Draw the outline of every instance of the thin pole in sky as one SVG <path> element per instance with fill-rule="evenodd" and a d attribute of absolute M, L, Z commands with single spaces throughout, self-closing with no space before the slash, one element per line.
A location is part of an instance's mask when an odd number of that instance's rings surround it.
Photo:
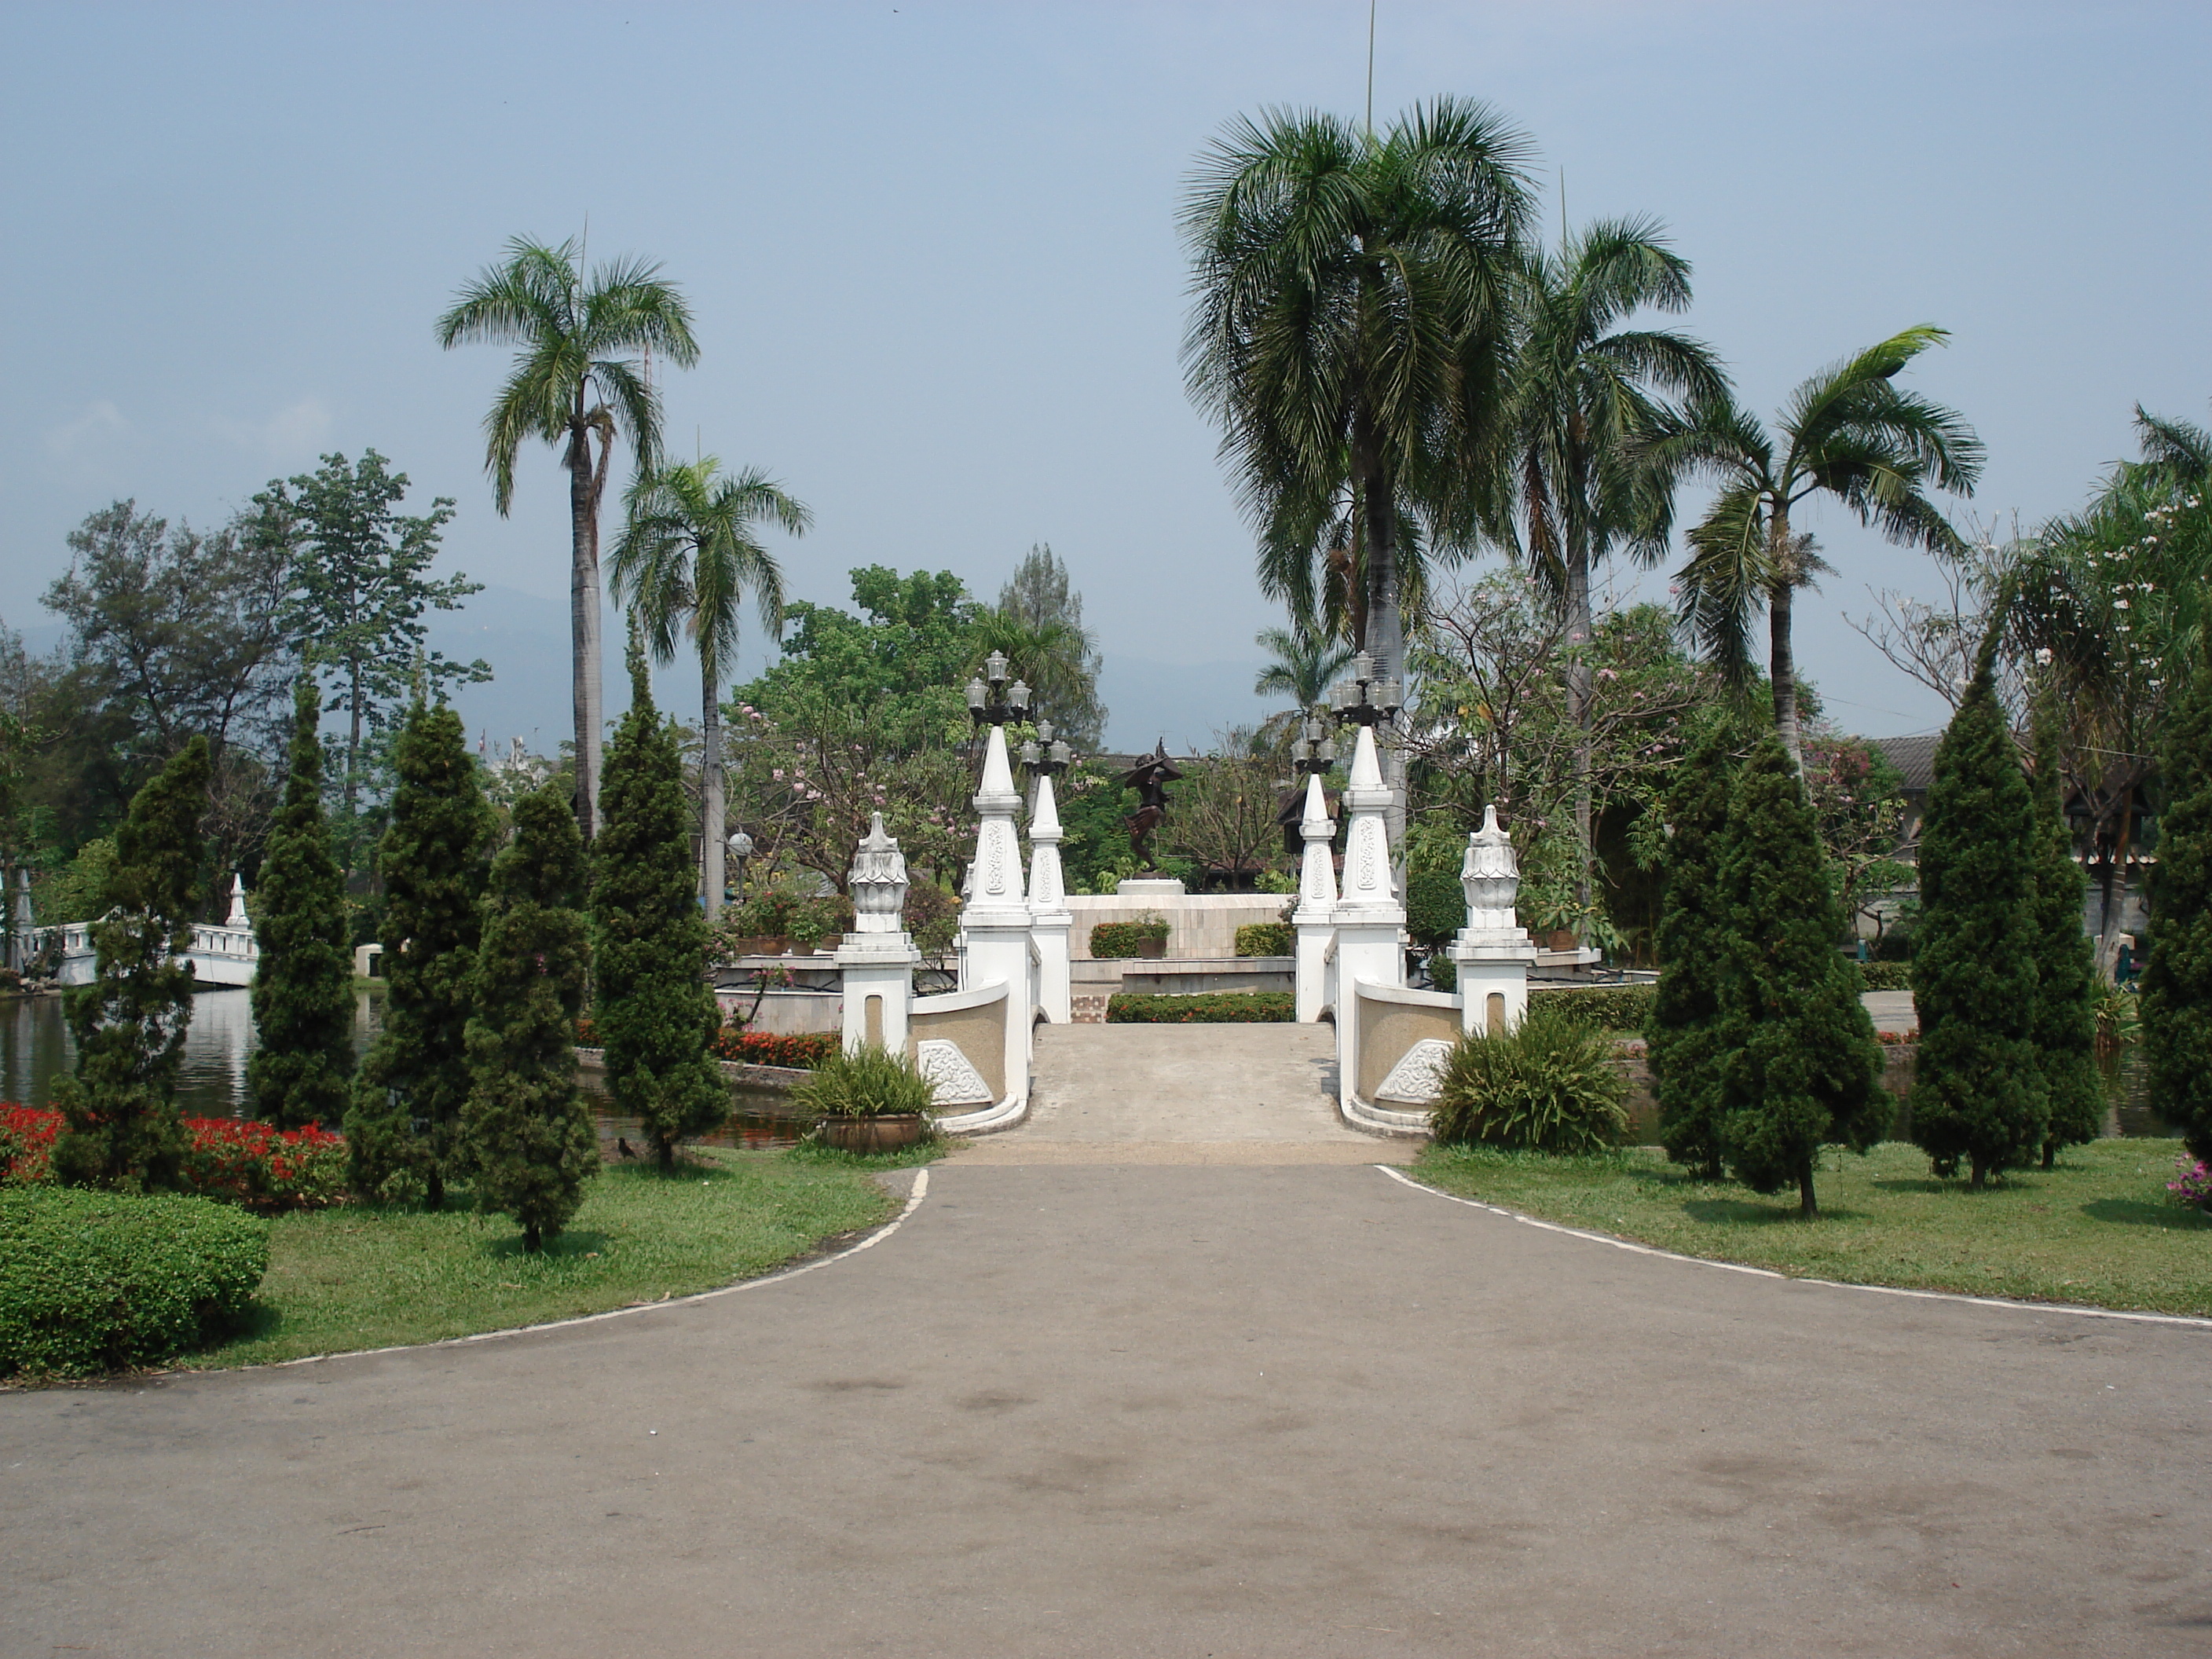
<path fill-rule="evenodd" d="M 1368 136 L 1371 138 L 1372 131 L 1373 91 L 1376 0 L 1370 0 L 1370 33 L 1367 70 L 1365 125 Z"/>

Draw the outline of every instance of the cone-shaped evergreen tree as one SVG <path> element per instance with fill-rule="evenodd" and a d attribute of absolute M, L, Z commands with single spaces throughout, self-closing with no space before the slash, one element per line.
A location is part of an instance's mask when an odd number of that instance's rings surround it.
<path fill-rule="evenodd" d="M 2082 926 L 2085 883 L 2066 828 L 2058 756 L 2060 719 L 2055 696 L 2047 690 L 2037 701 L 2034 717 L 2036 768 L 2031 787 L 2035 815 L 2036 856 L 2032 917 L 2038 972 L 2035 1012 L 2030 1033 L 2046 1097 L 2047 1121 L 2043 1144 L 2043 1167 L 2051 1168 L 2059 1148 L 2094 1140 L 2101 1130 L 2106 1103 L 2094 1056 L 2096 1027 L 2094 948 Z"/>
<path fill-rule="evenodd" d="M 353 1001 L 343 875 L 334 855 L 322 799 L 321 708 L 313 680 L 303 675 L 295 689 L 295 725 L 285 793 L 262 866 L 254 921 L 259 953 L 251 998 L 258 1045 L 247 1066 L 247 1086 L 256 1116 L 285 1128 L 340 1122 L 351 1097 Z"/>
<path fill-rule="evenodd" d="M 65 1121 L 52 1152 L 54 1175 L 64 1182 L 133 1190 L 175 1185 L 184 1136 L 173 1092 L 191 1011 L 195 973 L 186 957 L 193 921 L 205 897 L 201 875 L 204 850 L 199 826 L 206 811 L 211 767 L 206 738 L 196 735 L 133 799 L 116 839 L 118 857 L 100 902 L 104 917 L 90 929 L 97 959 L 94 981 L 68 991 L 64 1012 L 78 1050 L 75 1074 L 58 1082 L 53 1097 Z"/>
<path fill-rule="evenodd" d="M 607 753 L 601 787 L 602 828 L 593 844 L 596 1023 L 605 1048 L 607 1090 L 616 1110 L 639 1117 L 663 1172 L 673 1172 L 678 1142 L 718 1127 L 728 1115 L 731 1093 L 710 1046 L 721 1022 L 717 1001 L 705 981 L 707 929 L 696 901 L 696 882 L 690 836 L 693 819 L 685 798 L 676 732 L 654 708 L 641 654 L 634 641 L 629 654 L 633 701 Z"/>
<path fill-rule="evenodd" d="M 1738 771 L 1720 865 L 1734 940 L 1717 1029 L 1723 1050 L 1720 1137 L 1726 1161 L 1739 1178 L 1760 1193 L 1796 1185 L 1802 1217 L 1815 1216 L 1814 1164 L 1821 1146 L 1839 1142 L 1862 1152 L 1880 1139 L 1892 1117 L 1891 1102 L 1879 1086 L 1882 1060 L 1852 966 L 1837 948 L 1844 927 L 1802 784 L 1778 738 L 1768 736 Z"/>
<path fill-rule="evenodd" d="M 514 841 L 493 863 L 476 980 L 477 1011 L 466 1027 L 472 1088 L 465 1104 L 463 1129 L 479 1209 L 509 1214 L 523 1227 L 525 1250 L 538 1251 L 545 1237 L 561 1231 L 582 1202 L 584 1182 L 599 1172 L 596 1129 L 577 1082 L 574 1027 L 583 1006 L 587 960 L 586 921 L 580 907 L 585 872 L 584 848 L 568 799 L 558 785 L 549 785 L 516 805 Z"/>
<path fill-rule="evenodd" d="M 346 1124 L 353 1184 L 366 1194 L 388 1191 L 397 1183 L 419 1184 L 429 1208 L 442 1206 L 447 1179 L 459 1172 L 457 1138 L 460 1113 L 471 1085 L 465 1037 L 481 935 L 480 901 L 485 886 L 495 822 L 453 710 L 416 702 L 395 748 L 397 782 L 389 827 L 379 847 L 379 869 L 386 892 L 382 931 L 388 987 L 382 1032 L 360 1066 Z"/>
<path fill-rule="evenodd" d="M 1941 1176 L 1954 1174 L 1964 1161 L 1978 1189 L 1990 1174 L 2039 1158 L 2048 1120 L 2047 1097 L 2032 1036 L 2038 1010 L 2038 937 L 2033 916 L 2040 846 L 2031 792 L 1995 690 L 1989 650 L 1937 748 L 1917 865 L 1923 913 L 1911 972 L 1920 1031 L 1911 1103 L 1913 1136 Z"/>
<path fill-rule="evenodd" d="M 1681 763 L 1668 801 L 1664 902 L 1656 939 L 1662 972 L 1652 1018 L 1645 1031 L 1662 1140 L 1671 1160 L 1693 1166 L 1710 1179 L 1719 1179 L 1723 1169 L 1719 1128 L 1723 1053 L 1718 1031 L 1723 981 L 1735 952 L 1720 865 L 1735 767 L 1724 735 L 1716 731 Z"/>
<path fill-rule="evenodd" d="M 2193 1156 L 2212 1161 L 2212 653 L 2199 653 L 2190 681 L 2168 724 L 2160 757 L 2160 773 L 2167 802 L 2160 816 L 2157 857 L 2148 881 L 2151 946 L 2141 987 L 2145 1054 L 2154 1109 L 2182 1133 Z"/>

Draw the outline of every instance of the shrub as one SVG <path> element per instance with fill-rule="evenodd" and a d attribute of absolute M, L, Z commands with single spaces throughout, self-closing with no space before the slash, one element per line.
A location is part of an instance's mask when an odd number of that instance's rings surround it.
<path fill-rule="evenodd" d="M 815 1068 L 841 1048 L 841 1037 L 836 1033 L 780 1034 L 750 1031 L 734 1025 L 724 1025 L 715 1039 L 713 1050 L 720 1059 L 738 1063 L 805 1069 Z"/>
<path fill-rule="evenodd" d="M 1284 922 L 1250 924 L 1240 927 L 1235 930 L 1235 953 L 1238 957 L 1291 956 L 1295 952 L 1296 930 L 1292 925 Z"/>
<path fill-rule="evenodd" d="M 229 1202 L 264 1213 L 324 1207 L 343 1201 L 348 1184 L 347 1148 L 343 1137 L 315 1126 L 283 1132 L 262 1121 L 204 1119 L 185 1119 L 186 1146 L 179 1171 L 185 1193 Z"/>
<path fill-rule="evenodd" d="M 1154 939 L 1164 941 L 1169 937 L 1169 925 L 1164 918 L 1146 917 L 1133 921 L 1099 923 L 1091 930 L 1089 948 L 1095 959 L 1121 959 L 1138 957 L 1141 942 Z"/>
<path fill-rule="evenodd" d="M 1641 1033 L 1653 1016 L 1658 992 L 1653 985 L 1624 985 L 1580 989 L 1536 990 L 1530 993 L 1530 1010 L 1555 1010 L 1571 1024 L 1590 1030 Z"/>
<path fill-rule="evenodd" d="M 1449 1054 L 1431 1117 L 1432 1133 L 1439 1142 L 1472 1144 L 1573 1156 L 1588 1155 L 1618 1145 L 1626 1133 L 1626 1079 L 1613 1063 L 1613 1043 L 1603 1033 L 1571 1018 L 1559 1007 L 1533 1008 L 1517 1028 L 1506 1035 L 1462 1037 Z"/>
<path fill-rule="evenodd" d="M 1431 985 L 1440 992 L 1450 993 L 1457 988 L 1456 980 L 1457 966 L 1455 961 L 1447 954 L 1440 951 L 1432 954 L 1427 958 L 1426 966 Z"/>
<path fill-rule="evenodd" d="M 51 1180 L 51 1152 L 64 1119 L 58 1111 L 0 1103 L 0 1186 L 42 1183 Z"/>
<path fill-rule="evenodd" d="M 2172 1196 L 2172 1201 L 2187 1207 L 2202 1210 L 2212 1209 L 2212 1169 L 2203 1161 L 2185 1154 L 2176 1160 L 2177 1179 L 2167 1183 L 2167 1190 Z"/>
<path fill-rule="evenodd" d="M 267 1224 L 232 1208 L 191 1197 L 139 1197 L 49 1188 L 0 1190 L 0 1375 L 81 1376 L 155 1364 L 206 1342 L 243 1313 L 268 1266 Z"/>
<path fill-rule="evenodd" d="M 905 1054 L 892 1053 L 878 1045 L 866 1044 L 849 1053 L 841 1047 L 818 1062 L 810 1076 L 793 1087 L 791 1097 L 799 1106 L 827 1117 L 867 1118 L 898 1114 L 927 1113 L 933 1105 L 933 1086 Z"/>
<path fill-rule="evenodd" d="M 1873 992 L 1909 991 L 1911 988 L 1911 965 L 1909 961 L 1875 961 L 1859 964 L 1862 991 Z"/>
<path fill-rule="evenodd" d="M 1447 944 L 1468 922 L 1467 906 L 1457 869 L 1415 870 L 1408 874 L 1406 886 L 1407 929 L 1415 944 L 1433 948 Z"/>
<path fill-rule="evenodd" d="M 1294 996 L 1288 992 L 1209 993 L 1189 994 L 1117 994 L 1109 998 L 1107 1017 L 1109 1024 L 1202 1023 L 1290 1023 L 1294 1018 Z"/>

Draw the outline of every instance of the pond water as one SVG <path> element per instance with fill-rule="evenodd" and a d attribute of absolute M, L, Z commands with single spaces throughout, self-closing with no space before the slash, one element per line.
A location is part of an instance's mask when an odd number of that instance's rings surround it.
<path fill-rule="evenodd" d="M 246 1064 L 256 1044 L 248 991 L 226 989 L 202 993 L 194 999 L 177 1090 L 183 1111 L 188 1116 L 244 1117 Z M 58 995 L 0 1000 L 0 1100 L 38 1107 L 50 1104 L 53 1080 L 74 1066 L 75 1051 Z M 806 1125 L 791 1116 L 787 1097 L 776 1092 L 732 1087 L 732 1115 L 723 1129 L 702 1139 L 704 1145 L 730 1147 L 772 1147 L 796 1144 Z M 599 1073 L 587 1068 L 580 1080 L 595 1116 L 602 1145 L 611 1152 L 620 1137 L 643 1152 L 643 1135 L 638 1120 L 611 1112 Z M 365 1050 L 380 1028 L 382 992 L 356 994 L 355 1040 L 356 1053 Z"/>

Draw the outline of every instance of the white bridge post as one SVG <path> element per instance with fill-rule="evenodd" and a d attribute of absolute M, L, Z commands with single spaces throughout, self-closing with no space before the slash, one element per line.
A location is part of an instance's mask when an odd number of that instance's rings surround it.
<path fill-rule="evenodd" d="M 1515 908 L 1520 877 L 1510 836 L 1498 823 L 1494 805 L 1487 805 L 1481 830 L 1469 834 L 1460 878 L 1469 918 L 1448 951 L 1455 969 L 1463 1034 L 1501 1036 L 1517 1028 L 1528 1010 L 1528 969 L 1537 952 Z"/>
<path fill-rule="evenodd" d="M 902 906 L 909 885 L 905 862 L 896 839 L 887 836 L 880 812 L 872 814 L 870 834 L 859 844 L 849 879 L 855 924 L 836 953 L 842 989 L 842 1046 L 848 1054 L 868 1044 L 902 1056 L 908 1052 L 914 969 L 921 957 L 902 923 Z"/>

